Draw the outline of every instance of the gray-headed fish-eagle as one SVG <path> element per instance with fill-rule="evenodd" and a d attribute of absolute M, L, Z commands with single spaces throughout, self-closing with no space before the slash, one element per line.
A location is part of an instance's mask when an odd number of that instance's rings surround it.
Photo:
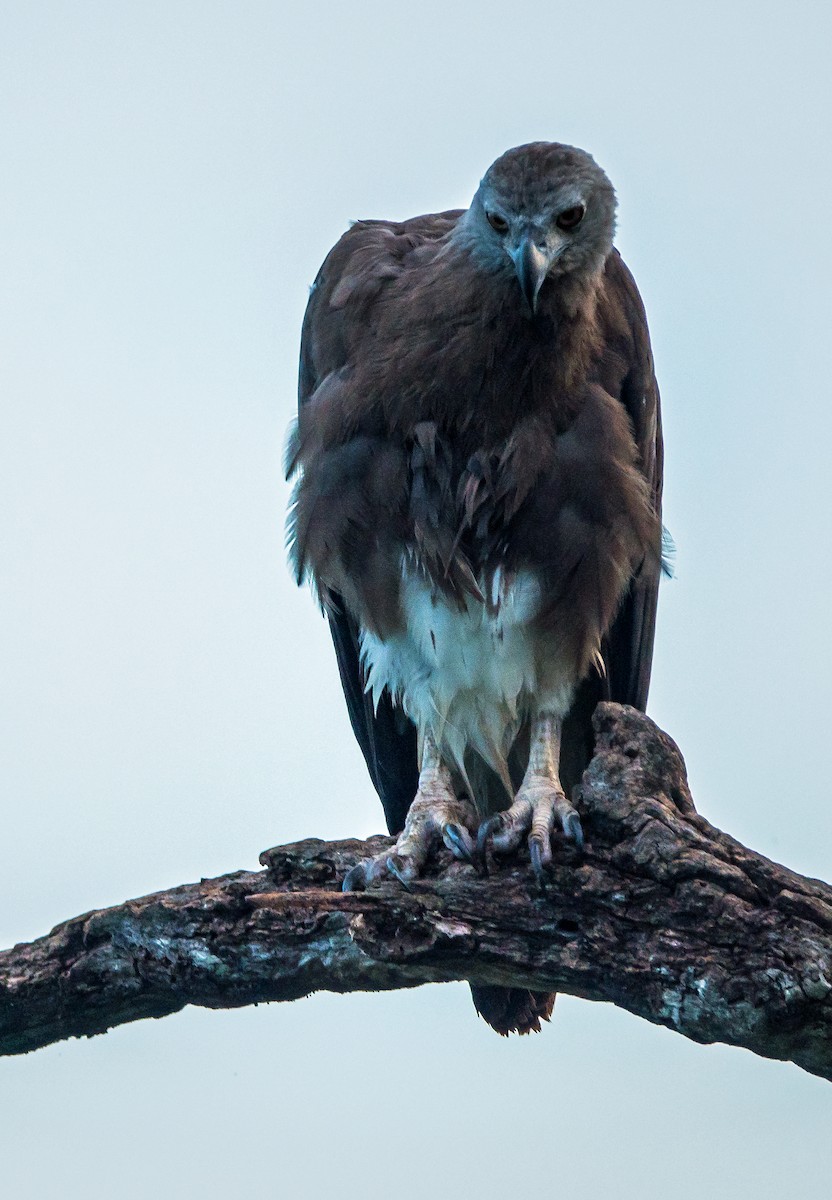
<path fill-rule="evenodd" d="M 488 169 L 469 208 L 395 221 L 356 222 L 329 253 L 312 288 L 303 327 L 297 425 L 289 440 L 288 469 L 297 476 L 289 522 L 290 551 L 297 578 L 313 583 L 329 620 L 350 718 L 396 844 L 390 851 L 355 865 L 343 882 L 346 889 L 364 888 L 379 878 L 414 879 L 439 843 L 476 866 L 489 849 L 506 855 L 527 843 L 533 870 L 543 879 L 558 838 L 582 845 L 583 831 L 571 794 L 592 752 L 591 713 L 600 698 L 646 707 L 662 556 L 662 448 L 659 400 L 644 309 L 632 277 L 613 245 L 616 198 L 607 176 L 585 151 L 555 143 L 532 143 L 507 151 Z M 531 1030 L 551 1013 L 553 997 L 516 988 L 474 987 L 477 1009 L 500 1032 Z"/>

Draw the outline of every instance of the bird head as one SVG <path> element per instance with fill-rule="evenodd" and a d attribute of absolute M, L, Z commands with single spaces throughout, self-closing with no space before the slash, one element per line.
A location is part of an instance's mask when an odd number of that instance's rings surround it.
<path fill-rule="evenodd" d="M 466 238 L 482 264 L 503 270 L 512 266 L 530 314 L 536 312 L 540 290 L 547 278 L 593 276 L 601 269 L 612 248 L 615 223 L 615 194 L 610 181 L 587 152 L 562 144 L 537 142 L 510 149 L 492 164 L 483 179 L 465 219 Z"/>

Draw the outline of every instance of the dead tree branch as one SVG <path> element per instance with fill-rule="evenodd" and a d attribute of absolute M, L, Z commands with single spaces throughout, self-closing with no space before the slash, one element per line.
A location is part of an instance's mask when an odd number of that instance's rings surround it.
<path fill-rule="evenodd" d="M 527 861 L 494 866 L 486 879 L 441 853 L 430 875 L 408 892 L 392 882 L 365 893 L 342 894 L 338 884 L 354 861 L 380 849 L 390 839 L 326 843 L 315 838 L 263 852 L 264 872 L 241 872 L 180 887 L 68 920 L 45 937 L 0 953 L 0 1054 L 15 1054 L 145 1017 L 162 1017 L 190 1004 L 224 1009 L 263 1001 L 296 999 L 315 991 L 383 990 L 454 980 L 522 986 L 608 1001 L 702 1043 L 719 1041 L 745 1047 L 762 1056 L 793 1061 L 808 1071 L 832 1080 L 832 888 L 778 866 L 710 826 L 693 808 L 681 756 L 674 743 L 647 718 L 629 708 L 602 704 L 596 715 L 596 754 L 582 782 L 580 804 L 588 841 L 584 854 L 564 845 L 556 854 L 546 895 L 538 891 Z"/>

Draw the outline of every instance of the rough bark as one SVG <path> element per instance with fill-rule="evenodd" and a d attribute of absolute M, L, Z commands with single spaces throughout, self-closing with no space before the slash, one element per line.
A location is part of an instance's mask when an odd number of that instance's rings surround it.
<path fill-rule="evenodd" d="M 327 843 L 315 838 L 263 852 L 264 872 L 237 872 L 75 917 L 36 941 L 0 953 L 0 1054 L 24 1052 L 70 1036 L 91 1035 L 139 1018 L 164 1016 L 190 1004 L 219 1008 L 298 998 L 314 991 L 384 990 L 452 980 L 523 986 L 609 1001 L 699 1042 L 726 1041 L 767 1057 L 790 1060 L 821 1077 L 832 1078 L 832 887 L 797 875 L 742 846 L 697 815 L 688 790 L 683 761 L 675 744 L 644 715 L 609 703 L 596 712 L 596 753 L 582 783 L 579 803 L 588 841 L 583 854 L 564 844 L 557 849 L 546 894 L 540 894 L 526 858 L 493 865 L 486 879 L 440 852 L 428 876 L 408 892 L 389 882 L 369 892 L 342 894 L 338 883 L 352 863 L 391 842 L 383 837 Z"/>

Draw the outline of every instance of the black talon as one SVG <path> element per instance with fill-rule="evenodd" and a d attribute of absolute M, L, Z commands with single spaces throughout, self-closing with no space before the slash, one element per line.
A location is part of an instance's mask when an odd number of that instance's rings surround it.
<path fill-rule="evenodd" d="M 531 863 L 540 891 L 544 893 L 546 889 L 545 884 L 544 868 L 542 860 L 542 846 L 538 838 L 532 838 L 529 842 L 529 847 Z"/>
<path fill-rule="evenodd" d="M 481 823 L 478 830 L 476 849 L 477 855 L 483 865 L 486 863 L 486 849 L 488 838 L 497 830 L 502 826 L 502 818 L 500 814 L 495 814 Z"/>
<path fill-rule="evenodd" d="M 402 860 L 397 856 L 392 855 L 387 858 L 386 863 L 387 868 L 390 872 L 399 882 L 406 891 L 412 892 L 412 888 L 403 874 L 403 867 Z"/>
<path fill-rule="evenodd" d="M 564 822 L 564 832 L 567 839 L 573 841 L 577 849 L 582 850 L 584 846 L 584 835 L 579 815 L 575 812 L 568 814 Z"/>
<path fill-rule="evenodd" d="M 347 873 L 342 881 L 341 890 L 344 892 L 361 891 L 366 889 L 366 876 L 363 862 L 359 862 L 352 867 Z"/>
<path fill-rule="evenodd" d="M 466 843 L 464 836 L 458 825 L 454 823 L 448 823 L 445 827 L 443 832 L 450 840 L 462 859 L 472 866 L 477 867 L 474 856 Z"/>

